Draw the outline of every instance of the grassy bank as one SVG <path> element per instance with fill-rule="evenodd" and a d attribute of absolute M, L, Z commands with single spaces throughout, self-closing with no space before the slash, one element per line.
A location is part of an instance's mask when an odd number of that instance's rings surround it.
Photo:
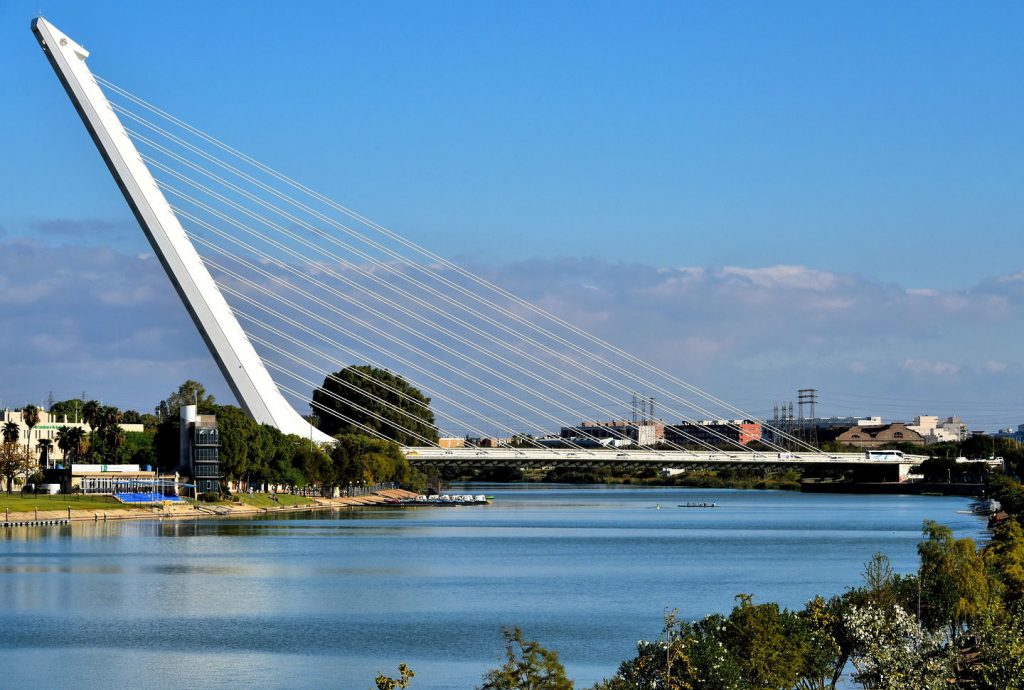
<path fill-rule="evenodd" d="M 42 511 L 64 510 L 70 507 L 74 510 L 113 510 L 130 509 L 127 505 L 120 503 L 110 496 L 94 495 L 38 495 L 7 494 L 0 494 L 0 511 L 8 510 L 12 512 L 31 512 L 35 509 Z"/>

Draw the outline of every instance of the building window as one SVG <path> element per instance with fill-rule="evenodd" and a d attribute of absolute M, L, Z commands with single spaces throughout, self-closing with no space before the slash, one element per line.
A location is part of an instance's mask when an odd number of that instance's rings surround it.
<path fill-rule="evenodd" d="M 900 439 L 904 438 L 904 436 L 903 432 L 895 432 L 894 434 L 894 438 Z"/>

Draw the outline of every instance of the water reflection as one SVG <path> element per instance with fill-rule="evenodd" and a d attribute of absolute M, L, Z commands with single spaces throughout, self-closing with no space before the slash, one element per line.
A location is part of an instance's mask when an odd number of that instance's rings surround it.
<path fill-rule="evenodd" d="M 60 658 L 59 669 L 73 668 L 81 688 L 136 685 L 127 669 L 145 667 L 147 682 L 155 686 L 221 687 L 368 686 L 375 674 L 407 660 L 417 672 L 416 688 L 472 687 L 501 653 L 501 626 L 516 623 L 557 650 L 582 686 L 610 673 L 638 639 L 657 635 L 664 606 L 678 606 L 688 618 L 730 608 L 738 591 L 797 607 L 814 594 L 830 595 L 858 582 L 862 564 L 877 550 L 887 551 L 898 571 L 913 568 L 921 521 L 930 517 L 950 524 L 958 534 L 978 535 L 983 525 L 975 516 L 958 514 L 968 501 L 954 498 L 825 496 L 776 493 L 648 489 L 492 488 L 473 490 L 497 495 L 494 505 L 455 509 L 394 509 L 327 511 L 217 520 L 129 521 L 8 530 L 0 552 L 0 655 L 7 686 L 65 686 L 47 659 Z M 674 509 L 676 502 L 715 500 L 722 507 L 706 511 Z"/>

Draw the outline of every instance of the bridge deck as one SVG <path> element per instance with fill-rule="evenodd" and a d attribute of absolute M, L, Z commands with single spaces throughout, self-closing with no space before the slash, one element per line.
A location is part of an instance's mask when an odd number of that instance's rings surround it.
<path fill-rule="evenodd" d="M 412 464 L 459 467 L 555 467 L 596 467 L 601 466 L 677 468 L 789 466 L 793 467 L 824 466 L 911 466 L 922 462 L 928 458 L 922 455 L 907 455 L 900 459 L 870 459 L 863 453 L 835 453 L 728 451 L 677 451 L 594 449 L 519 449 L 505 448 L 487 449 L 465 448 L 445 449 L 429 447 L 407 447 L 402 450 Z"/>

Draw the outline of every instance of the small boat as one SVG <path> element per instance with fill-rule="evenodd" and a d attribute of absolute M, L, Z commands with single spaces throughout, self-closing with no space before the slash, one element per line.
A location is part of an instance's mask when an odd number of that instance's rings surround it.
<path fill-rule="evenodd" d="M 717 504 L 713 502 L 690 502 L 683 504 L 678 504 L 678 507 L 687 508 L 712 508 L 717 507 Z"/>
<path fill-rule="evenodd" d="M 989 499 L 978 501 L 972 505 L 972 510 L 975 514 L 984 515 L 991 515 L 1001 511 L 1001 504 L 996 500 L 989 498 Z"/>

